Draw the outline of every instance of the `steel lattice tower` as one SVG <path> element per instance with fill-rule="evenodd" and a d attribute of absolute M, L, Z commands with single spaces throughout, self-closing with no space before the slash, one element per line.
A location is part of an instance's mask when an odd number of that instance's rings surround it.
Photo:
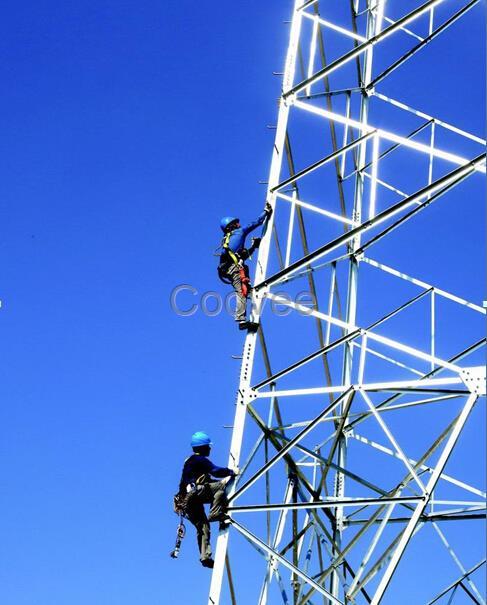
<path fill-rule="evenodd" d="M 440 288 L 464 262 L 471 262 L 456 235 L 482 202 L 485 170 L 484 140 L 443 120 L 443 105 L 433 112 L 429 102 L 417 109 L 385 92 L 390 78 L 404 78 L 403 90 L 415 85 L 415 63 L 433 73 L 443 55 L 429 51 L 437 37 L 452 36 L 459 23 L 480 15 L 479 1 L 435 0 L 355 0 L 340 2 L 295 0 L 266 199 L 275 210 L 259 252 L 253 292 L 254 319 L 260 322 L 259 332 L 245 337 L 229 464 L 242 470 L 230 493 L 231 524 L 219 534 L 208 604 L 239 603 L 239 584 L 245 584 L 245 603 L 342 604 L 484 603 L 482 579 L 485 510 L 481 461 L 484 436 L 485 344 L 481 286 L 471 286 L 472 301 L 452 288 Z M 446 270 L 451 259 L 420 256 L 430 243 L 441 240 L 451 240 L 458 264 Z M 297 296 L 305 289 L 311 296 Z"/>

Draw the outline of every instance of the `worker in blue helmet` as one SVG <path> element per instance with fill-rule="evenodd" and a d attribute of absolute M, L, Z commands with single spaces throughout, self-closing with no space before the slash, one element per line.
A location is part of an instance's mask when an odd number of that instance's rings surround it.
<path fill-rule="evenodd" d="M 196 529 L 201 564 L 205 567 L 213 568 L 213 563 L 210 539 L 210 522 L 217 521 L 223 522 L 226 520 L 227 498 L 225 490 L 226 481 L 215 481 L 211 478 L 222 479 L 235 476 L 235 471 L 225 467 L 218 467 L 209 460 L 212 443 L 209 437 L 206 433 L 199 431 L 192 435 L 191 444 L 194 453 L 185 461 L 179 487 L 179 494 L 184 501 L 184 513 Z M 211 505 L 208 518 L 205 511 L 205 503 Z"/>
<path fill-rule="evenodd" d="M 246 303 L 250 288 L 249 270 L 245 262 L 251 255 L 255 249 L 259 247 L 261 238 L 254 238 L 250 249 L 245 247 L 247 235 L 262 225 L 266 224 L 272 213 L 272 208 L 269 203 L 266 203 L 265 209 L 257 219 L 246 226 L 242 227 L 238 218 L 230 216 L 222 218 L 220 225 L 224 235 L 221 247 L 223 251 L 220 256 L 220 262 L 218 268 L 218 275 L 223 282 L 232 285 L 236 293 L 237 299 L 235 318 L 241 330 L 257 330 L 257 324 L 246 320 Z"/>

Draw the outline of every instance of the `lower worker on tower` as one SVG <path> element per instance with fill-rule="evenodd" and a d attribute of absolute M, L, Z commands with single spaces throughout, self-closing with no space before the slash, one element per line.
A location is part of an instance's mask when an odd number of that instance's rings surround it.
<path fill-rule="evenodd" d="M 226 514 L 228 502 L 225 489 L 227 481 L 212 481 L 212 477 L 222 479 L 235 476 L 235 472 L 229 468 L 216 466 L 208 459 L 212 444 L 208 435 L 203 432 L 197 432 L 192 435 L 191 444 L 194 453 L 185 461 L 179 487 L 179 496 L 184 503 L 184 514 L 195 527 L 197 532 L 197 540 L 200 553 L 201 564 L 205 567 L 213 568 L 214 562 L 212 558 L 210 539 L 210 527 L 209 522 L 219 521 L 223 523 L 228 519 Z M 211 505 L 208 518 L 205 511 L 205 503 Z"/>
<path fill-rule="evenodd" d="M 239 218 L 229 216 L 222 218 L 220 225 L 224 235 L 221 247 L 223 251 L 220 256 L 220 263 L 218 267 L 218 273 L 221 280 L 225 283 L 232 284 L 237 296 L 235 319 L 238 323 L 240 329 L 254 331 L 258 328 L 258 324 L 247 320 L 246 312 L 247 300 L 250 289 L 249 269 L 245 262 L 259 245 L 262 237 L 254 238 L 249 249 L 245 248 L 245 241 L 248 234 L 260 226 L 264 224 L 263 233 L 265 232 L 267 222 L 272 214 L 272 208 L 269 203 L 266 203 L 265 209 L 257 219 L 244 227 L 241 226 Z"/>

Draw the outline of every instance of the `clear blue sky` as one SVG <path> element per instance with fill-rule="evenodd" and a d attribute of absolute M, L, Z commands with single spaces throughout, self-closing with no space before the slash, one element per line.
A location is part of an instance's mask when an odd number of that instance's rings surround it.
<path fill-rule="evenodd" d="M 209 573 L 197 564 L 192 533 L 184 545 L 184 556 L 177 564 L 169 559 L 177 519 L 170 508 L 190 434 L 200 428 L 213 434 L 215 461 L 226 461 L 232 423 L 239 364 L 230 355 L 240 353 L 242 338 L 227 318 L 175 318 L 168 304 L 170 290 L 179 283 L 190 283 L 200 290 L 219 289 L 213 253 L 219 242 L 218 222 L 221 215 L 233 212 L 250 219 L 262 209 L 265 189 L 257 180 L 267 178 L 273 135 L 266 125 L 275 123 L 280 81 L 271 71 L 282 71 L 291 2 L 200 3 L 191 1 L 73 0 L 36 2 L 28 0 L 5 5 L 0 24 L 1 137 L 0 328 L 0 448 L 2 464 L 0 599 L 3 605 L 161 605 L 178 601 L 192 605 L 205 602 Z M 477 133 L 482 124 L 483 95 L 452 87 L 464 109 L 443 117 Z M 476 68 L 475 57 L 465 67 L 465 82 Z"/>

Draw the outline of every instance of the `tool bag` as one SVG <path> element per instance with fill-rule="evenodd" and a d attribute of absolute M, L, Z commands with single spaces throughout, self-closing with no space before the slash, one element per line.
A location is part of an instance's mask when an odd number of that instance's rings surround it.
<path fill-rule="evenodd" d="M 175 513 L 179 516 L 188 518 L 186 512 L 187 507 L 189 498 L 198 487 L 203 486 L 210 481 L 210 476 L 207 474 L 203 474 L 197 478 L 194 483 L 190 484 L 190 489 L 185 493 L 180 491 L 174 495 L 173 500 L 173 508 Z"/>
<path fill-rule="evenodd" d="M 185 512 L 186 508 L 187 500 L 187 495 L 179 493 L 174 495 L 173 500 L 173 508 L 175 513 L 179 516 L 186 516 Z"/>

